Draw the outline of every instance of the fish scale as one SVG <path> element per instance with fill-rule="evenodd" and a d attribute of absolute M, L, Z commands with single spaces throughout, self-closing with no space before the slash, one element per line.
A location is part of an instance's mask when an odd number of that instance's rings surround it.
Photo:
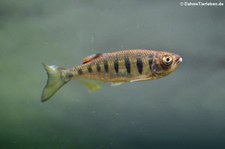
<path fill-rule="evenodd" d="M 125 50 L 127 51 L 123 51 L 111 53 L 105 53 L 101 55 L 95 59 L 87 63 L 82 66 L 78 66 L 73 68 L 74 74 L 74 78 L 83 77 L 93 79 L 98 79 L 102 80 L 106 82 L 124 82 L 129 81 L 133 79 L 138 78 L 141 74 L 145 75 L 149 75 L 151 72 L 149 68 L 148 57 L 150 55 L 154 56 L 153 55 L 151 51 L 147 50 Z M 126 57 L 129 61 L 130 68 L 127 70 L 125 61 Z M 106 61 L 108 66 L 108 70 L 106 73 L 104 66 L 104 61 Z M 92 71 L 92 72 L 88 71 L 88 67 L 90 69 L 91 67 Z M 138 64 L 143 66 L 142 67 L 142 68 L 138 67 Z M 79 73 L 80 70 L 82 70 L 82 74 Z M 139 64 L 138 62 L 137 60 L 139 60 Z M 117 70 L 118 67 L 118 72 Z"/>

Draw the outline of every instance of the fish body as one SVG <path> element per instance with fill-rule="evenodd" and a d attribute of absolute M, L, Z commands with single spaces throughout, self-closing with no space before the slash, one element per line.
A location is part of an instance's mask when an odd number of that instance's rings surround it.
<path fill-rule="evenodd" d="M 51 66 L 43 65 L 46 70 L 49 78 L 45 87 L 42 94 L 42 101 L 45 101 L 51 97 L 58 89 L 71 80 L 79 80 L 90 90 L 96 90 L 100 88 L 102 82 L 110 82 L 116 84 L 120 84 L 126 82 L 131 82 L 157 79 L 165 76 L 169 74 L 175 70 L 179 65 L 182 59 L 179 55 L 172 53 L 168 52 L 151 50 L 138 49 L 128 50 L 118 51 L 110 53 L 101 53 L 92 55 L 83 59 L 83 64 L 69 69 L 60 68 L 56 66 Z M 96 79 L 98 81 L 92 81 Z"/>

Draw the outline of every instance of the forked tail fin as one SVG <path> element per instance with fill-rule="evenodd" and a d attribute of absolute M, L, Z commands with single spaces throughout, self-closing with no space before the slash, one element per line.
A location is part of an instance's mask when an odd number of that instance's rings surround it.
<path fill-rule="evenodd" d="M 52 65 L 52 66 L 45 65 L 43 62 L 44 69 L 46 70 L 48 77 L 47 83 L 44 88 L 42 94 L 41 101 L 44 102 L 46 101 L 51 97 L 66 83 L 68 82 L 66 81 L 64 81 L 62 74 L 62 70 L 64 70 L 64 68 L 60 68 L 56 66 Z"/>

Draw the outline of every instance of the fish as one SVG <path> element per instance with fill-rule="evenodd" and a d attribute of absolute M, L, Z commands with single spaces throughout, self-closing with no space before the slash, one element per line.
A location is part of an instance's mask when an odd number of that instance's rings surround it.
<path fill-rule="evenodd" d="M 61 87 L 67 83 L 72 80 L 78 80 L 87 87 L 88 91 L 95 91 L 101 88 L 104 83 L 110 83 L 115 86 L 128 82 L 133 82 L 158 79 L 168 75 L 178 68 L 179 65 L 182 61 L 182 57 L 178 55 L 171 52 L 163 51 L 152 50 L 142 49 L 128 49 L 130 50 L 125 50 L 108 53 L 100 53 L 94 54 L 84 58 L 82 64 L 68 69 L 56 66 L 57 65 L 47 65 L 43 63 L 44 68 L 47 72 L 48 78 L 47 82 L 42 92 L 41 101 L 44 102 L 51 98 Z"/>

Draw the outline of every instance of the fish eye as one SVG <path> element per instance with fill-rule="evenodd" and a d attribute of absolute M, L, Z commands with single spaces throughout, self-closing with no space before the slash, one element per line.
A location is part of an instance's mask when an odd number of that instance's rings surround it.
<path fill-rule="evenodd" d="M 170 56 L 164 56 L 163 59 L 163 63 L 166 65 L 170 65 L 172 62 L 172 57 Z"/>

